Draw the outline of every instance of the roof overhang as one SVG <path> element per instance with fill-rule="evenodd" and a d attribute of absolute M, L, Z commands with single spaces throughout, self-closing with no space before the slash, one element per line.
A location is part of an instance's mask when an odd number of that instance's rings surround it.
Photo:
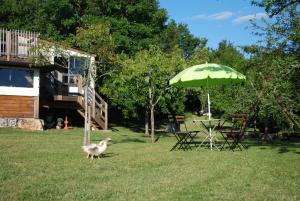
<path fill-rule="evenodd" d="M 1 61 L 0 59 L 0 67 L 7 67 L 12 68 L 16 67 L 21 68 L 35 69 L 39 69 L 41 71 L 49 71 L 58 70 L 63 71 L 61 70 L 66 70 L 66 69 L 58 65 L 50 64 L 35 64 L 27 62 L 9 61 Z"/>

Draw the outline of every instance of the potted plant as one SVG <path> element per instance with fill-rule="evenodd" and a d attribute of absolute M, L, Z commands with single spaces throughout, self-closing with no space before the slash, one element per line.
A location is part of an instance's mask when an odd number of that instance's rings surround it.
<path fill-rule="evenodd" d="M 63 125 L 63 119 L 62 118 L 58 118 L 57 121 L 56 129 L 61 129 Z"/>

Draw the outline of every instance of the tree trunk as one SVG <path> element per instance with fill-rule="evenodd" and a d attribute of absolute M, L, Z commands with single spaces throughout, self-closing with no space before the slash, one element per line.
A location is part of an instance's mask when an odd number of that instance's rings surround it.
<path fill-rule="evenodd" d="M 151 142 L 154 143 L 155 141 L 155 125 L 154 120 L 155 122 L 154 115 L 154 106 L 152 103 L 150 107 L 151 119 Z"/>
<path fill-rule="evenodd" d="M 149 113 L 148 106 L 145 111 L 145 136 L 149 136 Z"/>

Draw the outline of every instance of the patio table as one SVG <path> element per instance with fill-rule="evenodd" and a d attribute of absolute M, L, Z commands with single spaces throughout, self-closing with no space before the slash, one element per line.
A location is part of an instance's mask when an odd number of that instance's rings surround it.
<path fill-rule="evenodd" d="M 211 119 L 209 120 L 193 120 L 193 123 L 200 128 L 205 128 L 205 130 L 201 129 L 205 132 L 202 132 L 206 135 L 204 139 L 201 143 L 198 148 L 200 147 L 207 142 L 210 146 L 210 150 L 211 149 L 214 147 L 218 150 L 220 150 L 216 143 L 216 141 L 218 141 L 217 137 L 216 139 L 216 134 L 215 130 L 219 125 L 220 127 L 221 119 Z M 202 125 L 203 127 L 200 126 Z M 224 125 L 224 122 L 223 123 Z"/>

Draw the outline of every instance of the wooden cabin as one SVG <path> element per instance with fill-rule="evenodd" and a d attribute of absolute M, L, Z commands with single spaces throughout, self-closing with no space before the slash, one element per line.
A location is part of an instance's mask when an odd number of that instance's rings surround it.
<path fill-rule="evenodd" d="M 95 91 L 95 84 L 93 78 L 89 79 L 89 83 L 85 91 L 84 88 L 88 75 L 95 64 L 95 55 L 79 50 L 58 46 L 48 42 L 40 40 L 38 34 L 31 32 L 25 32 L 13 30 L 0 29 L 0 119 L 17 119 L 27 118 L 38 119 L 47 116 L 47 114 L 41 114 L 41 111 L 50 111 L 51 109 L 76 110 L 84 119 L 85 108 L 89 108 L 89 114 L 93 127 L 105 130 L 108 130 L 108 105 L 100 95 Z"/>

